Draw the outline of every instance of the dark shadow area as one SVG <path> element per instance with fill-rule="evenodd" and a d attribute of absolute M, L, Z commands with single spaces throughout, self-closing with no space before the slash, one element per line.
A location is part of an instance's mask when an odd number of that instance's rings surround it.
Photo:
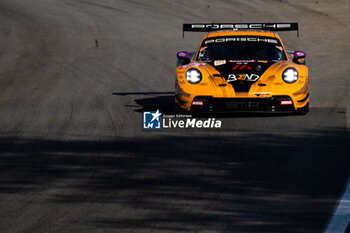
<path fill-rule="evenodd" d="M 228 232 L 322 232 L 349 177 L 349 134 L 343 129 L 304 132 L 299 134 L 255 134 L 231 136 L 171 136 L 167 135 L 137 138 L 121 138 L 114 140 L 81 140 L 69 141 L 28 138 L 15 138 L 4 135 L 0 136 L 0 200 L 2 221 L 10 221 L 6 214 L 6 205 L 25 205 L 26 200 L 19 199 L 22 203 L 10 203 L 12 196 L 34 195 L 46 197 L 27 204 L 26 209 L 33 205 L 40 205 L 43 209 L 55 206 L 55 212 L 66 211 L 68 215 L 60 224 L 75 223 L 93 231 L 102 230 L 120 232 L 199 232 L 203 231 Z M 83 214 L 91 207 L 90 215 Z"/>
<path fill-rule="evenodd" d="M 350 233 L 350 223 L 349 221 L 348 226 L 346 230 L 345 233 Z"/>
<path fill-rule="evenodd" d="M 174 95 L 174 92 L 116 92 L 112 94 L 115 95 L 126 96 L 131 95 Z"/>
<path fill-rule="evenodd" d="M 143 96 L 154 95 L 151 97 L 135 99 L 134 98 L 134 102 L 138 105 L 125 105 L 125 107 L 131 107 L 135 108 L 136 106 L 135 112 L 152 111 L 159 109 L 161 113 L 166 114 L 175 114 L 174 103 L 175 99 L 174 94 L 174 92 L 124 92 L 122 93 L 113 93 L 113 95 L 124 96 Z"/>
<path fill-rule="evenodd" d="M 174 95 L 166 95 L 164 96 L 159 96 L 147 98 L 134 99 L 135 103 L 141 108 L 139 108 L 135 110 L 136 112 L 153 111 L 159 109 L 162 114 L 175 114 L 175 108 L 174 103 L 175 99 Z"/>

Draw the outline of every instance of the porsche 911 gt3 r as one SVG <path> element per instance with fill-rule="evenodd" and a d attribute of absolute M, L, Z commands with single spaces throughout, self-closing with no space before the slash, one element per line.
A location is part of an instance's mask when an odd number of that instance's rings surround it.
<path fill-rule="evenodd" d="M 309 92 L 308 69 L 305 65 L 305 60 L 306 53 L 302 51 L 287 52 L 279 36 L 274 31 L 298 30 L 298 23 L 282 23 L 248 24 L 242 23 L 238 24 L 184 24 L 184 31 L 207 31 L 196 52 L 192 54 L 186 51 L 182 51 L 177 54 L 178 64 L 176 72 L 175 103 L 178 109 L 187 111 L 204 112 L 244 112 L 248 111 L 259 112 L 296 112 L 307 113 L 309 106 Z"/>

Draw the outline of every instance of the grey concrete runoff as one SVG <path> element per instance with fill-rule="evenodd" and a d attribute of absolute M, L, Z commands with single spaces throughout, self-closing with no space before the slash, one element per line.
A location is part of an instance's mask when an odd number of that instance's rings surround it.
<path fill-rule="evenodd" d="M 152 0 L 148 1 L 134 0 L 0 0 L 0 233 L 78 233 L 121 232 L 125 233 L 168 232 L 216 233 L 221 232 L 324 232 L 340 203 L 350 203 L 340 201 L 349 179 L 350 163 L 349 159 L 350 63 L 350 12 L 348 0 L 289 1 L 267 0 L 212 0 Z M 245 22 L 299 22 L 300 36 L 293 32 L 279 32 L 287 49 L 306 51 L 310 75 L 311 110 L 306 116 L 235 116 L 223 118 L 223 128 L 219 130 L 171 130 L 147 131 L 142 129 L 142 111 L 159 109 L 164 113 L 172 113 L 176 57 L 176 52 L 183 50 L 194 51 L 204 33 L 188 33 L 182 38 L 182 24 L 194 22 L 240 22 Z"/>

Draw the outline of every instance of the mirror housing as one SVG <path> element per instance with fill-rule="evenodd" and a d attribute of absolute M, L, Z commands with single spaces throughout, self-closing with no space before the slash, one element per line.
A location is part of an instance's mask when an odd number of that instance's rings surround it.
<path fill-rule="evenodd" d="M 186 51 L 181 51 L 179 52 L 178 52 L 176 56 L 177 56 L 178 62 L 177 61 L 179 67 L 181 65 L 186 65 L 190 63 L 191 62 L 190 57 L 190 53 Z"/>
<path fill-rule="evenodd" d="M 293 62 L 297 64 L 300 64 L 305 65 L 305 62 L 306 52 L 302 51 L 294 51 L 293 56 Z"/>

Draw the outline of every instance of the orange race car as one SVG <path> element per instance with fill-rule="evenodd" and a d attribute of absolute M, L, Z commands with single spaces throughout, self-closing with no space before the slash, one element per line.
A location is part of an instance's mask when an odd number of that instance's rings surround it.
<path fill-rule="evenodd" d="M 190 31 L 209 32 L 204 36 L 195 54 L 184 51 L 177 53 L 178 65 L 176 72 L 175 103 L 178 110 L 198 112 L 292 112 L 306 113 L 309 109 L 309 92 L 308 69 L 305 65 L 305 59 L 306 53 L 302 51 L 296 51 L 290 52 L 286 51 L 280 37 L 273 31 L 283 31 L 298 30 L 298 23 L 253 23 L 219 24 L 183 24 L 183 31 Z"/>

